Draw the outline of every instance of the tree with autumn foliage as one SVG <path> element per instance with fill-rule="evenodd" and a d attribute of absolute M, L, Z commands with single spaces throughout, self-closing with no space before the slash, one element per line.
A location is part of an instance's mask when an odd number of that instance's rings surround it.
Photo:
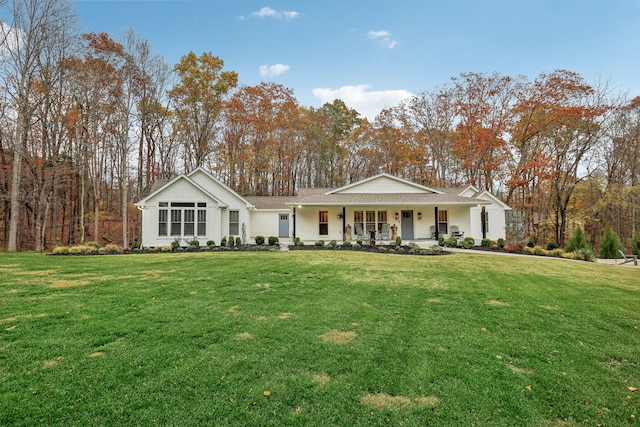
<path fill-rule="evenodd" d="M 188 171 L 204 165 L 214 147 L 218 137 L 218 127 L 223 112 L 224 102 L 230 93 L 238 84 L 238 76 L 235 71 L 223 71 L 224 61 L 208 52 L 203 53 L 199 58 L 192 51 L 181 58 L 174 68 L 179 82 L 168 92 L 174 108 L 174 126 L 184 143 L 183 152 L 184 168 Z"/>

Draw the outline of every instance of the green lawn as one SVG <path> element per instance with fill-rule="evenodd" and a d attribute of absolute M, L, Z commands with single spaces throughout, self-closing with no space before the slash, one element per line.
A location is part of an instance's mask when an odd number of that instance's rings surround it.
<path fill-rule="evenodd" d="M 632 425 L 640 410 L 640 308 L 640 269 L 545 258 L 458 254 L 421 257 L 335 251 L 296 251 L 255 253 L 192 253 L 115 256 L 62 257 L 34 254 L 0 254 L 0 425 L 208 425 L 225 426 L 528 425 Z"/>

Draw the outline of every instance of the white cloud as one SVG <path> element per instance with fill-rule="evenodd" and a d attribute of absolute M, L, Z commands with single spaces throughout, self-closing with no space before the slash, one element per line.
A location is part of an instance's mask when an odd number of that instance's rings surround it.
<path fill-rule="evenodd" d="M 261 9 L 251 14 L 252 16 L 260 18 L 266 18 L 283 19 L 287 21 L 296 19 L 300 17 L 300 13 L 295 11 L 278 11 L 272 8 L 268 7 L 262 7 Z"/>
<path fill-rule="evenodd" d="M 0 22 L 0 58 L 9 55 L 11 52 L 15 52 L 20 46 L 24 37 L 23 31 L 10 26 L 4 23 L 5 22 Z"/>
<path fill-rule="evenodd" d="M 397 45 L 397 41 L 391 39 L 391 33 L 384 30 L 378 31 L 370 31 L 368 34 L 368 38 L 374 40 L 378 40 L 379 44 L 384 47 L 389 49 L 393 49 Z"/>
<path fill-rule="evenodd" d="M 290 67 L 289 65 L 281 64 L 276 64 L 272 65 L 261 65 L 259 71 L 261 77 L 276 77 L 281 75 L 289 71 Z"/>
<path fill-rule="evenodd" d="M 331 103 L 337 99 L 341 99 L 348 107 L 357 111 L 371 122 L 373 122 L 378 114 L 385 108 L 396 106 L 403 100 L 411 97 L 413 94 L 405 90 L 370 91 L 370 85 L 348 85 L 338 89 L 320 88 L 313 89 L 312 93 L 322 104 Z"/>

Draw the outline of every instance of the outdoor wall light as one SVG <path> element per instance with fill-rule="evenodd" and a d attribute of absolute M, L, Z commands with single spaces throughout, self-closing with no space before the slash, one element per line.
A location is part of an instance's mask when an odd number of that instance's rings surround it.
<path fill-rule="evenodd" d="M 395 214 L 395 219 L 396 221 L 399 220 L 399 214 L 397 211 Z"/>
<path fill-rule="evenodd" d="M 422 218 L 422 213 L 420 212 L 418 212 L 418 220 L 421 220 Z"/>

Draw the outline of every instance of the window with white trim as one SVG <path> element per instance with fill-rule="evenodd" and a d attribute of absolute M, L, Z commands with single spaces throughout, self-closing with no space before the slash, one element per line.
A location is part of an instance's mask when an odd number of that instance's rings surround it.
<path fill-rule="evenodd" d="M 439 234 L 448 234 L 448 211 L 446 210 L 439 210 L 438 213 L 438 230 Z"/>
<path fill-rule="evenodd" d="M 181 237 L 202 236 L 206 236 L 206 202 L 198 202 L 197 205 L 199 209 L 195 209 L 197 203 L 191 202 L 159 202 L 158 219 L 158 236 L 164 236 Z"/>
<path fill-rule="evenodd" d="M 239 211 L 237 210 L 230 210 L 229 213 L 229 235 L 231 236 L 235 236 L 239 235 Z"/>
<path fill-rule="evenodd" d="M 321 236 L 326 236 L 329 234 L 328 227 L 328 211 L 319 211 L 319 220 L 318 224 L 319 224 L 318 234 Z"/>

